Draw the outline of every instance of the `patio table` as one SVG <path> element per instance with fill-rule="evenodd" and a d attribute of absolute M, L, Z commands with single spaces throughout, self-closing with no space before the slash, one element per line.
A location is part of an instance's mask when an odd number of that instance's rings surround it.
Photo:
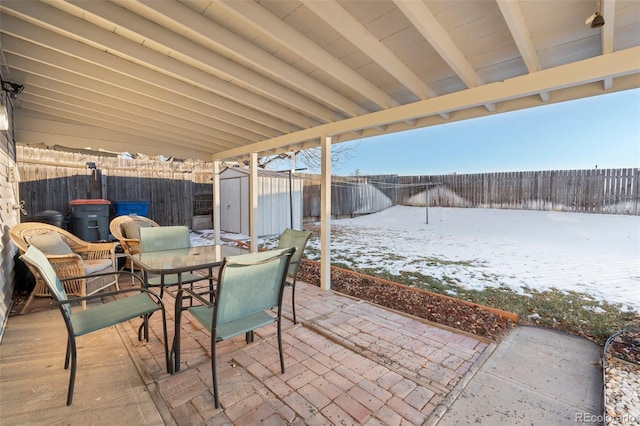
<path fill-rule="evenodd" d="M 130 255 L 132 264 L 142 271 L 144 284 L 148 288 L 148 274 L 160 274 L 162 284 L 164 275 L 176 274 L 178 278 L 178 288 L 182 288 L 182 273 L 203 269 L 207 269 L 211 287 L 213 278 L 213 268 L 221 265 L 224 257 L 250 253 L 250 251 L 244 248 L 226 245 L 207 245 L 187 248 L 140 253 Z M 179 371 L 179 363 L 180 341 L 175 336 L 180 334 L 174 331 L 174 338 L 170 356 L 175 359 L 175 364 L 171 372 Z M 148 335 L 148 329 L 144 323 L 145 339 Z M 174 327 L 180 327 L 177 322 Z"/>
<path fill-rule="evenodd" d="M 211 269 L 220 265 L 224 257 L 249 253 L 248 249 L 227 245 L 206 245 L 187 248 L 140 253 L 130 255 L 132 263 L 145 273 L 158 274 L 181 274 L 185 272 L 201 269 Z"/>

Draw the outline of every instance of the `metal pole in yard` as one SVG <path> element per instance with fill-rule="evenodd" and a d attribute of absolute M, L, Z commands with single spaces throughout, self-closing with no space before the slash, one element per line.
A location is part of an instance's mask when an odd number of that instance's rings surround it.
<path fill-rule="evenodd" d="M 428 224 L 428 214 L 429 198 L 429 194 L 428 190 L 429 184 L 425 184 L 425 190 L 426 208 L 426 224 Z"/>
<path fill-rule="evenodd" d="M 288 174 L 289 182 L 289 197 L 290 217 L 290 226 L 292 230 L 293 228 L 293 198 L 292 177 L 293 173 L 297 171 L 305 170 L 308 168 L 298 168 L 292 167 L 291 169 L 285 170 L 276 171 L 276 173 L 280 173 L 287 172 Z"/>

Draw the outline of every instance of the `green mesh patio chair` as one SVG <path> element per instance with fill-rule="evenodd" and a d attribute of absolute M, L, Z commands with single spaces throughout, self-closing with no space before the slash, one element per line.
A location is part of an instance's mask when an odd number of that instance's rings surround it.
<path fill-rule="evenodd" d="M 297 321 L 295 307 L 295 289 L 297 272 L 300 265 L 305 247 L 311 235 L 311 231 L 303 231 L 288 229 L 288 228 L 279 236 L 278 248 L 296 247 L 296 251 L 293 255 L 291 259 L 287 274 L 288 277 L 292 279 L 291 285 L 292 289 L 292 307 L 294 324 L 297 324 Z"/>
<path fill-rule="evenodd" d="M 165 310 L 162 302 L 158 295 L 143 288 L 129 288 L 82 297 L 69 299 L 59 278 L 44 254 L 34 246 L 30 246 L 21 258 L 25 263 L 38 272 L 47 285 L 54 300 L 53 304 L 58 306 L 63 317 L 68 333 L 67 345 L 64 368 L 68 369 L 71 360 L 71 368 L 67 399 L 67 405 L 72 405 L 77 362 L 77 353 L 76 338 L 138 317 L 145 317 L 158 310 L 162 311 L 165 353 L 167 363 L 167 371 L 170 372 Z M 101 298 L 130 292 L 139 294 L 122 298 L 84 310 L 72 312 L 70 305 L 79 301 Z M 116 271 L 103 274 L 122 275 L 134 275 L 126 271 Z"/>
<path fill-rule="evenodd" d="M 187 249 L 190 247 L 190 235 L 187 226 L 160 226 L 158 227 L 152 227 L 140 228 L 140 252 L 143 253 L 168 250 Z M 189 272 L 179 274 L 166 274 L 161 276 L 151 277 L 147 277 L 147 283 L 149 287 L 160 287 L 160 295 L 162 298 L 165 287 L 186 284 L 192 284 L 199 281 L 208 280 L 210 289 L 213 287 L 213 278 L 211 272 L 207 276 Z"/>
<path fill-rule="evenodd" d="M 216 342 L 226 340 L 245 333 L 247 342 L 253 341 L 253 330 L 275 323 L 277 324 L 277 335 L 281 369 L 283 374 L 285 370 L 282 346 L 281 317 L 283 293 L 290 260 L 296 250 L 295 246 L 289 248 L 228 257 L 224 259 L 219 271 L 214 303 L 212 304 L 190 289 L 183 289 L 178 292 L 176 300 L 176 320 L 174 342 L 171 354 L 174 358 L 174 371 L 180 371 L 180 326 L 182 311 L 181 306 L 184 295 L 200 301 L 201 305 L 190 307 L 186 310 L 211 332 L 211 364 L 215 407 L 220 408 L 216 369 Z"/>

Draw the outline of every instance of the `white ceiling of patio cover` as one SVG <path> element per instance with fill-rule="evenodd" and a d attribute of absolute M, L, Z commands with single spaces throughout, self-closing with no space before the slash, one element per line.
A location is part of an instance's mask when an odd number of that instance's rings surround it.
<path fill-rule="evenodd" d="M 25 85 L 16 102 L 15 138 L 18 143 L 84 147 L 99 140 L 97 148 L 209 160 L 245 158 L 252 151 L 263 155 L 317 146 L 322 136 L 332 136 L 334 143 L 640 87 L 640 2 L 636 0 L 601 0 L 605 26 L 592 30 L 584 20 L 596 10 L 596 1 L 518 0 L 433 1 L 409 0 L 305 0 L 61 1 L 0 0 L 0 33 L 3 78 Z"/>

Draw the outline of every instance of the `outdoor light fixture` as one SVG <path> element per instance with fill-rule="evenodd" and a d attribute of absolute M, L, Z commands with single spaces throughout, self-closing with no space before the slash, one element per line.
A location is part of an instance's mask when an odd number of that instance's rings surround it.
<path fill-rule="evenodd" d="M 592 28 L 597 28 L 603 26 L 605 23 L 603 16 L 600 13 L 600 0 L 597 0 L 597 9 L 595 13 L 594 13 L 586 19 L 585 24 L 591 27 Z"/>
<path fill-rule="evenodd" d="M 12 99 L 15 99 L 18 94 L 21 93 L 24 88 L 24 86 L 20 84 L 7 81 L 3 80 L 1 80 L 1 87 L 3 91 L 7 92 Z"/>
<path fill-rule="evenodd" d="M 0 79 L 0 89 L 8 94 L 11 99 L 15 99 L 19 93 L 21 93 L 24 88 L 24 86 L 20 84 L 7 81 Z M 5 99 L 4 94 L 0 94 L 0 130 L 5 131 L 9 129 L 9 113 Z"/>

